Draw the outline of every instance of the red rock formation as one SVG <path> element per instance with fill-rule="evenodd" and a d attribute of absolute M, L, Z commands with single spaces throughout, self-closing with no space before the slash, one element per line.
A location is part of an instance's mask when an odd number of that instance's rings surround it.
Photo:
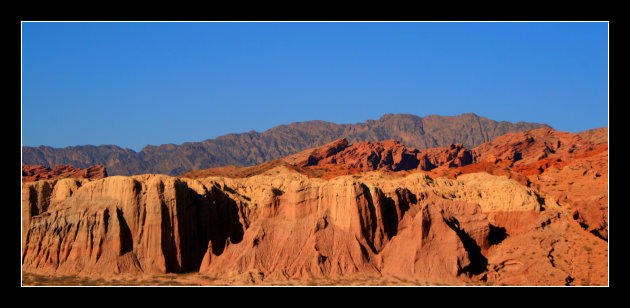
<path fill-rule="evenodd" d="M 461 144 L 453 144 L 446 148 L 437 148 L 420 151 L 416 149 L 409 149 L 403 144 L 395 140 L 391 140 L 375 142 L 359 142 L 349 146 L 344 138 L 334 142 L 315 149 L 306 151 L 287 157 L 284 161 L 297 167 L 341 165 L 348 169 L 354 169 L 362 171 L 384 170 L 397 171 L 404 171 L 418 169 L 427 171 L 440 167 L 454 167 L 463 166 L 473 163 L 472 153 Z M 327 174 L 321 176 L 331 178 Z"/>
<path fill-rule="evenodd" d="M 290 164 L 300 167 L 304 167 L 308 166 L 315 165 L 321 160 L 325 158 L 329 157 L 343 150 L 348 146 L 348 141 L 344 138 L 342 138 L 317 148 L 309 149 L 293 155 L 288 156 L 282 159 L 284 161 Z"/>
<path fill-rule="evenodd" d="M 473 149 L 474 164 L 447 170 L 441 169 L 430 174 L 437 176 L 447 176 L 454 178 L 462 174 L 477 172 L 487 172 L 494 175 L 506 176 L 526 186 L 535 188 L 542 194 L 553 196 L 557 201 L 572 208 L 574 216 L 586 230 L 602 238 L 607 240 L 608 204 L 608 160 L 607 127 L 575 134 L 557 131 L 546 128 L 518 133 L 508 134 Z"/>
<path fill-rule="evenodd" d="M 69 165 L 63 165 L 57 166 L 53 169 L 40 165 L 22 165 L 22 182 L 29 182 L 41 180 L 47 180 L 70 177 L 79 178 L 98 179 L 107 177 L 107 173 L 104 166 L 100 165 L 89 167 L 85 169 L 76 168 Z"/>
<path fill-rule="evenodd" d="M 70 178 L 23 183 L 23 268 L 30 271 L 69 274 L 161 273 L 199 271 L 204 274 L 232 279 L 239 284 L 266 280 L 324 278 L 361 275 L 388 276 L 450 284 L 467 282 L 518 285 L 606 285 L 608 277 L 607 250 L 607 188 L 608 148 L 601 130 L 577 135 L 543 129 L 503 137 L 471 150 L 459 145 L 422 151 L 407 149 L 397 141 L 367 142 L 349 145 L 343 140 L 275 162 L 243 169 L 233 168 L 195 176 L 176 178 L 160 175 L 113 177 L 97 180 Z"/>
<path fill-rule="evenodd" d="M 357 168 L 363 171 L 369 171 L 381 169 L 385 169 L 395 171 L 413 169 L 417 167 L 418 163 L 416 156 L 417 150 L 410 151 L 400 142 L 392 140 L 377 142 L 359 142 L 334 155 L 328 156 L 317 161 L 310 165 L 329 164 L 342 164 L 352 168 Z"/>
<path fill-rule="evenodd" d="M 467 149 L 461 144 L 453 144 L 446 148 L 436 148 L 424 150 L 420 153 L 420 170 L 428 171 L 440 167 L 444 167 L 448 168 L 465 166 L 473 163 L 473 157 L 471 151 Z"/>
<path fill-rule="evenodd" d="M 603 128 L 576 134 L 561 132 L 548 128 L 505 135 L 471 150 L 466 149 L 460 144 L 454 144 L 447 148 L 437 148 L 420 151 L 407 149 L 401 144 L 393 140 L 380 142 L 362 142 L 349 146 L 344 142 L 339 141 L 289 157 L 285 161 L 300 167 L 299 171 L 312 177 L 319 177 L 329 179 L 339 176 L 374 170 L 407 171 L 417 169 L 430 172 L 433 176 L 445 176 L 456 177 L 462 174 L 474 172 L 487 172 L 495 175 L 506 176 L 526 186 L 536 187 L 543 193 L 553 195 L 562 203 L 567 203 L 576 208 L 575 216 L 586 229 L 602 237 L 607 239 L 607 129 Z M 584 169 L 583 174 L 571 171 Z"/>
<path fill-rule="evenodd" d="M 556 131 L 550 128 L 542 128 L 535 130 L 507 134 L 477 147 L 473 150 L 476 153 L 476 162 L 492 160 L 501 161 L 508 161 L 515 165 L 523 165 L 535 163 L 543 159 L 551 157 L 565 161 L 570 159 L 578 154 L 593 150 L 595 143 L 581 137 L 577 134 Z"/>

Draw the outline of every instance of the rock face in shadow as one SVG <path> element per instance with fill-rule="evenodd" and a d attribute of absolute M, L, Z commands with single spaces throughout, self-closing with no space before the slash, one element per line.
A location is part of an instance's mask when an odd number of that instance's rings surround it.
<path fill-rule="evenodd" d="M 479 207 L 469 203 L 458 201 L 449 201 L 433 196 L 428 201 L 428 206 L 421 208 L 411 208 L 401 225 L 401 232 L 382 253 L 384 274 L 401 275 L 412 278 L 421 277 L 426 279 L 439 280 L 445 277 L 456 277 L 462 274 L 477 274 L 486 270 L 487 260 L 480 252 L 489 248 L 490 223 Z"/>
<path fill-rule="evenodd" d="M 66 179 L 55 181 L 42 181 L 23 184 L 23 214 L 24 231 L 23 264 L 26 269 L 65 273 L 103 273 L 140 272 L 153 273 L 197 271 L 209 240 L 224 241 L 230 238 L 237 242 L 242 236 L 243 228 L 239 220 L 239 203 L 215 187 L 206 188 L 202 185 L 191 187 L 179 179 L 161 175 L 148 175 L 135 177 L 125 177 L 115 176 L 96 181 L 81 179 Z"/>
<path fill-rule="evenodd" d="M 461 143 L 464 147 L 471 148 L 507 133 L 534 129 L 548 126 L 544 124 L 518 122 L 520 123 L 498 122 L 470 113 L 457 116 L 441 116 L 433 115 L 422 118 L 414 115 L 404 114 L 387 114 L 378 119 L 355 124 L 338 124 L 321 121 L 300 122 L 277 126 L 261 133 L 253 132 L 238 134 L 231 134 L 199 142 L 189 142 L 178 145 L 170 144 L 155 146 L 148 145 L 139 152 L 111 145 L 95 146 L 90 145 L 61 148 L 45 147 L 23 147 L 23 160 L 25 164 L 53 167 L 60 165 L 71 165 L 81 169 L 94 165 L 104 165 L 111 175 L 128 175 L 154 173 L 177 175 L 195 170 L 232 165 L 237 166 L 250 166 L 286 157 L 304 150 L 324 145 L 344 137 L 350 143 L 395 139 L 410 147 L 421 149 L 440 147 L 447 147 L 454 143 Z"/>
<path fill-rule="evenodd" d="M 57 166 L 53 170 L 42 165 L 38 165 L 34 166 L 30 165 L 22 165 L 22 182 L 29 182 L 41 180 L 47 180 L 71 177 L 79 178 L 98 179 L 107 177 L 107 172 L 104 166 L 100 165 L 89 167 L 85 169 L 81 169 L 68 165 Z"/>

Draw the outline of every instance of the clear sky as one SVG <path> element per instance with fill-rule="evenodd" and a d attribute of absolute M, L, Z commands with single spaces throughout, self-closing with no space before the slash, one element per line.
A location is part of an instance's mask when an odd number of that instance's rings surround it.
<path fill-rule="evenodd" d="M 387 113 L 455 115 L 472 112 L 495 120 L 547 123 L 557 130 L 575 132 L 608 125 L 608 23 L 600 23 L 230 23 L 29 23 L 22 24 L 22 137 L 24 146 L 46 145 L 56 147 L 91 144 L 113 144 L 138 151 L 146 145 L 200 141 L 230 133 L 265 130 L 277 125 L 300 121 L 321 120 L 339 123 L 355 123 L 377 118 Z"/>

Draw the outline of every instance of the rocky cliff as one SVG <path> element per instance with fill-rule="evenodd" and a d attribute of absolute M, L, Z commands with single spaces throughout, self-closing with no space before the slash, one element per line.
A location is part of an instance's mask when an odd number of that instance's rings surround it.
<path fill-rule="evenodd" d="M 430 173 L 434 176 L 446 176 L 454 178 L 461 174 L 479 172 L 485 172 L 510 178 L 525 186 L 534 188 L 544 194 L 552 196 L 562 204 L 571 208 L 575 219 L 588 231 L 605 240 L 608 238 L 608 144 L 607 139 L 608 129 L 605 127 L 574 134 L 546 128 L 518 133 L 507 134 L 473 149 L 474 163 L 461 167 L 435 170 Z"/>
<path fill-rule="evenodd" d="M 303 151 L 274 162 L 252 167 L 241 168 L 233 166 L 229 168 L 213 168 L 186 173 L 181 177 L 198 178 L 213 175 L 219 175 L 243 177 L 257 174 L 271 167 L 283 164 L 311 177 L 330 179 L 338 176 L 376 170 L 391 171 L 406 175 L 410 172 L 427 171 L 431 176 L 438 177 L 444 176 L 454 178 L 464 173 L 484 172 L 510 178 L 528 187 L 534 187 L 542 193 L 552 195 L 560 202 L 573 208 L 573 216 L 586 230 L 606 240 L 608 231 L 608 161 L 607 128 L 600 128 L 576 134 L 556 131 L 549 128 L 543 128 L 523 132 L 507 134 L 470 150 L 459 144 L 452 144 L 448 147 L 418 150 L 414 148 L 408 148 L 403 144 L 394 140 L 375 142 L 360 142 L 350 145 L 346 139 L 340 139 L 323 146 Z"/>
<path fill-rule="evenodd" d="M 448 146 L 453 143 L 461 143 L 464 147 L 471 148 L 507 133 L 547 127 L 545 124 L 498 122 L 472 114 L 464 114 L 457 116 L 428 116 L 423 118 L 407 114 L 387 114 L 377 120 L 369 120 L 363 123 L 349 124 L 338 124 L 321 121 L 301 122 L 278 126 L 261 133 L 253 132 L 238 134 L 231 134 L 199 142 L 190 142 L 179 145 L 170 144 L 157 146 L 148 146 L 137 152 L 111 145 L 95 146 L 90 145 L 63 148 L 39 147 L 23 147 L 23 163 L 33 165 L 43 165 L 51 168 L 60 165 L 71 165 L 78 168 L 86 168 L 93 165 L 104 165 L 111 175 L 127 175 L 153 173 L 176 175 L 194 170 L 231 165 L 238 166 L 250 166 L 286 157 L 304 150 L 326 144 L 341 138 L 346 138 L 349 143 L 395 139 L 409 147 L 423 149 Z"/>
<path fill-rule="evenodd" d="M 201 179 L 176 178 L 163 175 L 115 176 L 97 180 L 75 178 L 23 183 L 23 269 L 34 272 L 94 275 L 125 273 L 158 273 L 198 271 L 209 275 L 233 279 L 237 283 L 249 283 L 269 279 L 378 275 L 415 278 L 442 283 L 473 280 L 493 283 L 558 285 L 584 278 L 593 284 L 606 284 L 607 264 L 588 269 L 585 262 L 605 260 L 605 255 L 592 256 L 581 247 L 587 245 L 599 254 L 606 251 L 606 243 L 600 240 L 591 244 L 591 234 L 582 229 L 554 199 L 541 196 L 534 190 L 506 178 L 483 173 L 462 175 L 456 179 L 432 178 L 422 172 L 400 177 L 377 171 L 339 177 L 329 180 L 308 177 L 283 165 L 246 178 L 209 177 Z"/>

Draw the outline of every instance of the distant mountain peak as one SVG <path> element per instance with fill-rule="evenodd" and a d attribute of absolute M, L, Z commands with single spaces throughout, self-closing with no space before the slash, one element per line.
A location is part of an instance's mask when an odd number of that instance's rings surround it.
<path fill-rule="evenodd" d="M 343 138 L 352 144 L 363 141 L 373 141 L 396 140 L 411 148 L 423 149 L 448 146 L 453 143 L 459 143 L 468 148 L 472 148 L 507 133 L 529 130 L 549 126 L 544 124 L 521 122 L 517 123 L 499 122 L 470 113 L 453 116 L 430 115 L 425 117 L 401 113 L 397 114 L 387 113 L 378 119 L 352 124 L 338 124 L 319 120 L 315 120 L 279 125 L 260 133 L 251 130 L 247 133 L 229 134 L 199 142 L 188 142 L 180 144 L 147 145 L 138 153 L 115 146 L 80 146 L 63 148 L 39 147 L 23 147 L 23 163 L 33 165 L 43 165 L 51 168 L 58 165 L 71 165 L 81 169 L 94 165 L 104 165 L 110 175 L 126 175 L 152 173 L 175 175 L 198 169 L 231 165 L 238 166 L 251 166 L 281 158 Z"/>

